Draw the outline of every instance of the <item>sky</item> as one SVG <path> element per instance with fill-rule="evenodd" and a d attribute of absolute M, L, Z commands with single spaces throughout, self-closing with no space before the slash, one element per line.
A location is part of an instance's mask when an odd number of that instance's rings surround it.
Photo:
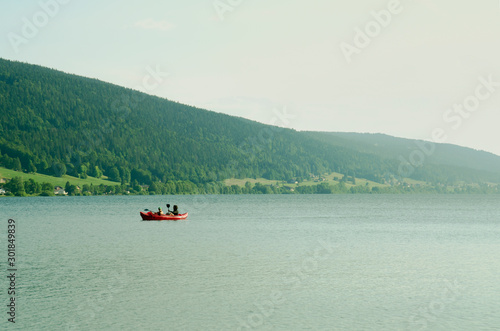
<path fill-rule="evenodd" d="M 0 5 L 0 57 L 39 65 L 136 89 L 185 104 L 299 130 L 384 133 L 394 136 L 455 144 L 500 154 L 500 0 L 465 1 L 447 0 L 358 0 L 354 1 L 320 0 L 190 0 L 178 1 L 85 0 L 3 1 Z"/>

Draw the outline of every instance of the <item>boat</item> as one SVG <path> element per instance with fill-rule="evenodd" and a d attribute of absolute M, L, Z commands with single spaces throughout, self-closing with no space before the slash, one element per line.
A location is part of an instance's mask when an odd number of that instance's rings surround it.
<path fill-rule="evenodd" d="M 143 220 L 148 221 L 158 221 L 169 220 L 173 220 L 173 221 L 186 219 L 188 217 L 188 213 L 186 213 L 175 215 L 159 215 L 150 211 L 146 213 L 144 212 L 140 212 L 140 214 Z"/>

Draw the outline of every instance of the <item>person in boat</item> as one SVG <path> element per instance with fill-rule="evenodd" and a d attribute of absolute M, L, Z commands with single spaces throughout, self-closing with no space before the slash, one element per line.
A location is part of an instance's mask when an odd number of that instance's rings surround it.
<path fill-rule="evenodd" d="M 157 214 L 160 215 L 165 215 L 162 210 L 161 207 L 158 207 L 158 211 Z"/>
<path fill-rule="evenodd" d="M 179 215 L 178 207 L 179 206 L 175 205 L 174 204 L 172 214 L 176 216 Z"/>

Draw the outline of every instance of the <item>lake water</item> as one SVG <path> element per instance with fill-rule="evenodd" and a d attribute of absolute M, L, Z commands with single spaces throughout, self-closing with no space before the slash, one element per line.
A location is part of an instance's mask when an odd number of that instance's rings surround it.
<path fill-rule="evenodd" d="M 0 262 L 0 296 L 3 308 L 0 326 L 1 330 L 500 330 L 500 196 L 474 195 L 263 195 L 255 196 L 141 196 L 38 198 L 0 198 Z M 7 221 L 10 217 L 16 221 L 16 324 L 7 323 Z M 187 221 L 143 222 L 139 216 L 139 210 L 163 207 L 169 202 L 190 213 Z"/>

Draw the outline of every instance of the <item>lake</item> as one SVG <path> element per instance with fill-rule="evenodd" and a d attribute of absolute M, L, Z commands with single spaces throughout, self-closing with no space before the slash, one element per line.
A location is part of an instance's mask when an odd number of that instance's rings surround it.
<path fill-rule="evenodd" d="M 133 196 L 0 198 L 1 253 L 0 290 L 3 309 L 0 329 L 19 330 L 495 330 L 500 326 L 500 196 L 484 195 L 238 195 L 234 196 Z M 16 221 L 16 324 L 8 323 L 7 222 L 10 217 Z M 177 204 L 181 212 L 188 211 L 190 215 L 186 221 L 142 222 L 139 215 L 140 210 L 164 208 L 166 203 Z"/>

